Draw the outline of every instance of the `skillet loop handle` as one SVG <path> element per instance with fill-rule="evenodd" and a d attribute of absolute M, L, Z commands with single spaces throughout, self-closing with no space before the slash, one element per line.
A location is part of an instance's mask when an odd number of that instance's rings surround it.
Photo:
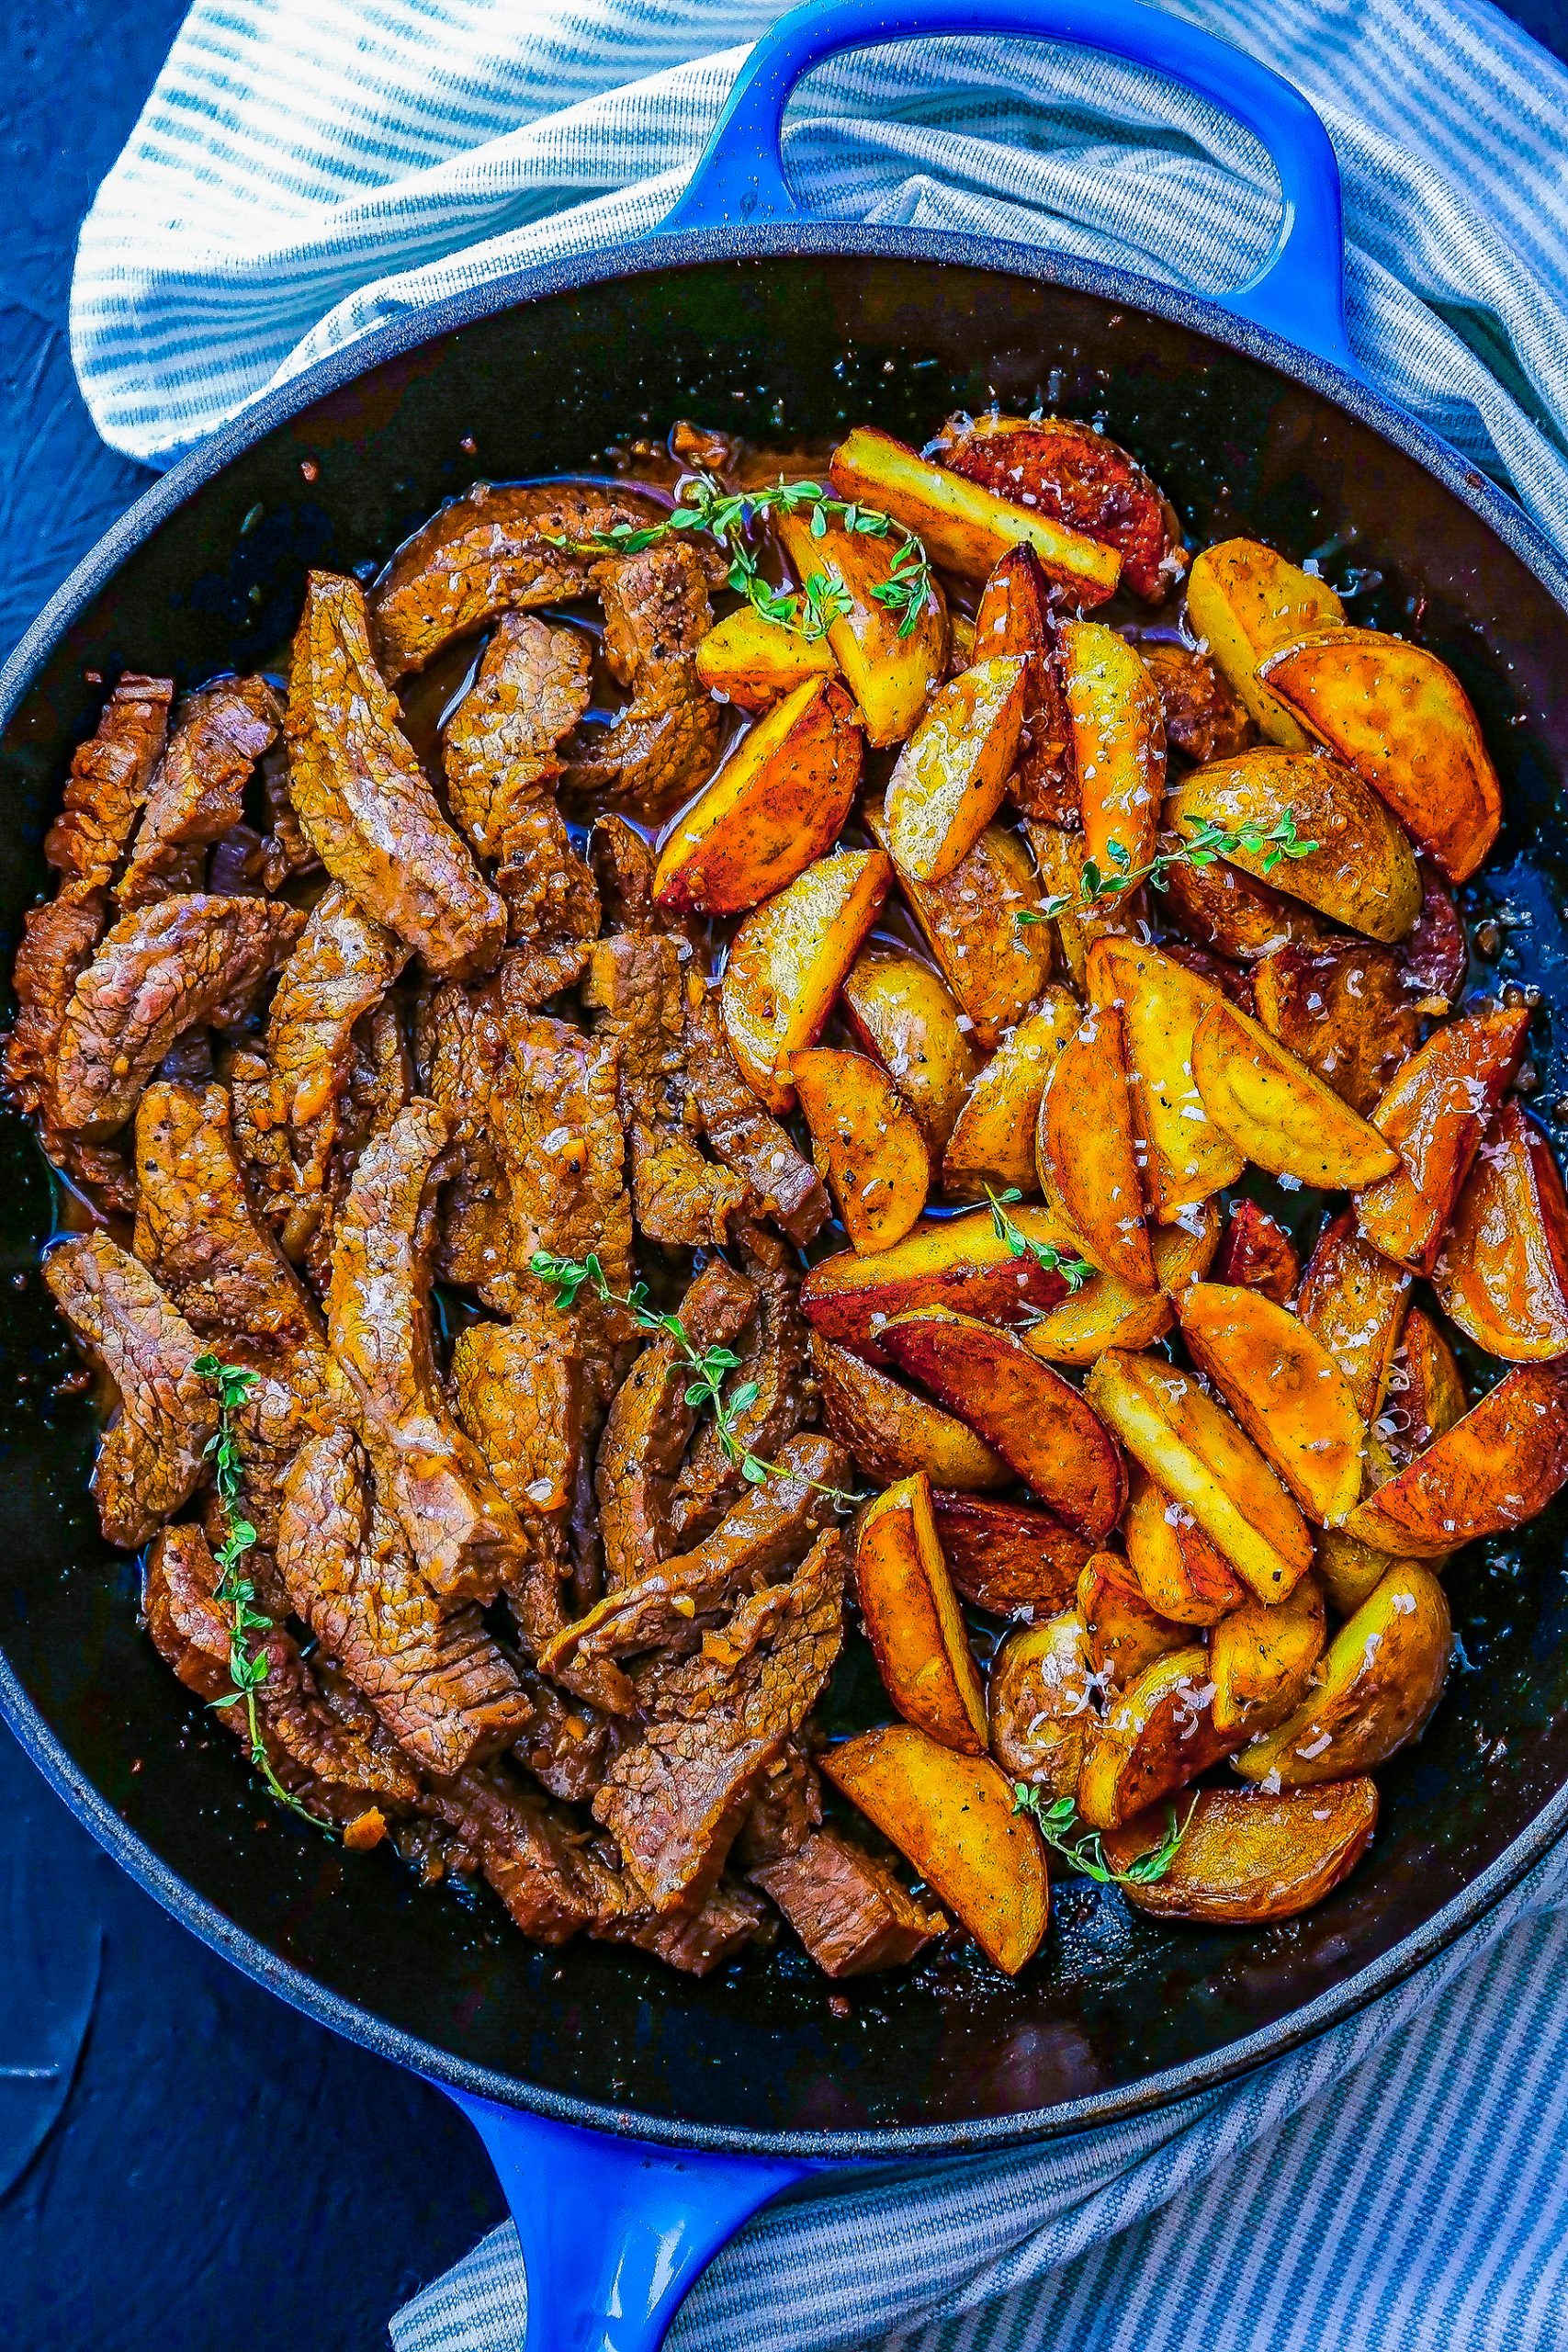
<path fill-rule="evenodd" d="M 448 2089 L 483 2140 L 504 2190 L 520 2238 L 526 2269 L 528 2305 L 525 2352 L 656 2352 L 684 2295 L 712 2258 L 763 2203 L 819 2168 L 808 2162 L 677 2150 L 573 2127 Z"/>
<path fill-rule="evenodd" d="M 1297 89 L 1269 67 L 1201 29 L 1137 0 L 809 0 L 784 16 L 751 51 L 685 191 L 662 225 L 662 232 L 702 231 L 796 220 L 804 217 L 784 176 L 780 150 L 784 112 L 795 84 L 821 61 L 839 53 L 919 37 L 961 33 L 1061 40 L 1104 51 L 1181 83 L 1243 123 L 1263 143 L 1279 176 L 1282 209 L 1273 247 L 1259 271 L 1243 287 L 1209 298 L 1233 316 L 1289 340 L 1357 376 L 1345 326 L 1340 181 L 1332 142 L 1319 116 Z"/>

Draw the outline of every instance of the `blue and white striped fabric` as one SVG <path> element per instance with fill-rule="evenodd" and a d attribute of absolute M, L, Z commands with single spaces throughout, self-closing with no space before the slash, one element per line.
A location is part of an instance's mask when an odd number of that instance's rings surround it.
<path fill-rule="evenodd" d="M 896 2337 L 906 2352 L 1568 2352 L 1568 1855 L 1557 1856 L 1441 1963 L 1336 2032 L 1234 2088 L 1156 2118 L 1062 2144 L 862 2187 L 763 2215 L 720 2258 L 676 2322 L 678 2352 L 820 2352 Z M 408 310 L 509 269 L 645 232 L 661 219 L 714 121 L 746 44 L 778 14 L 770 0 L 199 0 L 83 232 L 73 298 L 73 346 L 86 401 L 105 437 L 134 457 L 166 463 L 270 385 Z M 1568 74 L 1481 0 L 1172 0 L 1177 12 L 1269 57 L 1314 99 L 1332 129 L 1346 184 L 1352 336 L 1372 379 L 1515 491 L 1562 546 L 1568 534 Z M 1224 117 L 1130 68 L 1056 46 L 972 40 L 910 44 L 823 69 L 794 106 L 787 153 L 795 183 L 825 214 L 1005 235 L 1212 290 L 1240 280 L 1268 245 L 1276 198 L 1260 151 Z M 513 2352 L 523 2337 L 526 2284 L 508 2228 L 396 2317 L 397 2352 Z"/>

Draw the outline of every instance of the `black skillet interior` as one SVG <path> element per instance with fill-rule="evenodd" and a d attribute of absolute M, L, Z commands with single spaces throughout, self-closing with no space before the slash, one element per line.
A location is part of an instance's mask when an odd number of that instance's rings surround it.
<path fill-rule="evenodd" d="M 0 1235 L 7 1279 L 0 1324 L 0 1649 L 73 1763 L 158 1860 L 247 1934 L 344 2002 L 457 2059 L 563 2095 L 696 2127 L 784 2133 L 906 2126 L 962 2141 L 964 2125 L 1119 2091 L 1274 2024 L 1387 1952 L 1478 1875 L 1568 1779 L 1568 1626 L 1560 1511 L 1450 1571 L 1461 1658 L 1438 1718 L 1422 1745 L 1380 1774 L 1385 1811 L 1372 1851 L 1346 1889 L 1304 1920 L 1252 1935 L 1176 1929 L 1143 1919 L 1081 1881 L 1062 1887 L 1043 1957 L 1014 1984 L 975 1960 L 944 1956 L 911 1976 L 851 1986 L 847 2017 L 801 1955 L 789 1951 L 698 1985 L 623 1951 L 527 1949 L 485 1896 L 420 1891 L 391 1860 L 344 1858 L 258 1802 L 230 1738 L 181 1693 L 135 1624 L 135 1567 L 103 1547 L 85 1489 L 94 1430 L 85 1401 L 51 1394 L 73 1362 L 37 1276 L 51 1191 L 30 1136 L 6 1119 Z M 1499 917 L 1496 970 L 1472 967 L 1472 980 L 1530 979 L 1544 992 L 1531 1045 L 1544 1118 L 1568 1085 L 1555 1027 L 1568 1039 L 1556 745 L 1568 746 L 1568 622 L 1524 564 L 1414 461 L 1309 390 L 1193 332 L 1093 296 L 981 269 L 896 259 L 799 258 L 709 265 L 572 291 L 472 324 L 333 392 L 241 456 L 137 550 L 49 660 L 4 741 L 0 899 L 4 965 L 43 871 L 38 846 L 73 744 L 95 721 L 103 679 L 127 666 L 193 684 L 277 645 L 293 624 L 306 565 L 373 566 L 440 500 L 473 480 L 578 470 L 610 445 L 688 415 L 768 439 L 824 436 L 867 417 L 919 443 L 953 405 L 1047 406 L 1098 420 L 1151 465 L 1199 543 L 1243 529 L 1320 560 L 1360 621 L 1414 631 L 1454 665 L 1479 707 L 1504 778 L 1508 821 L 1471 915 Z"/>

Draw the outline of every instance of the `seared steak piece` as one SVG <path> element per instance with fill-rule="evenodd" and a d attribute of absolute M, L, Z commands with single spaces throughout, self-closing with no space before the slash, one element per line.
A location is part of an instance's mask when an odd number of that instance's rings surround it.
<path fill-rule="evenodd" d="M 596 815 L 588 844 L 590 863 L 600 892 L 606 930 L 613 933 L 638 934 L 680 928 L 680 924 L 653 904 L 652 890 L 657 862 L 651 845 L 625 817 L 612 811 Z"/>
<path fill-rule="evenodd" d="M 672 808 L 706 779 L 717 759 L 722 715 L 695 671 L 695 650 L 713 624 L 703 559 L 685 539 L 670 539 L 638 553 L 601 561 L 592 576 L 604 603 L 605 628 L 603 650 L 609 668 L 632 695 L 625 713 L 607 729 L 580 729 L 564 780 L 578 794 L 613 795 L 650 819 Z"/>
<path fill-rule="evenodd" d="M 775 1762 L 762 1774 L 731 1854 L 734 1864 L 750 1874 L 796 1853 L 822 1821 L 821 1782 L 817 1768 L 801 1744 L 787 1743 Z"/>
<path fill-rule="evenodd" d="M 388 1503 L 400 1521 L 418 1566 L 443 1601 L 469 1597 L 488 1602 L 514 1570 L 523 1537 L 514 1514 L 499 1492 L 479 1449 L 450 1418 L 435 1368 L 429 1310 L 431 1266 L 425 1225 L 451 1124 L 434 1103 L 417 1098 L 361 1152 L 337 1229 L 327 1306 L 329 1341 L 353 1388 L 361 1436 Z"/>
<path fill-rule="evenodd" d="M 74 753 L 61 808 L 44 841 L 45 859 L 61 876 L 61 891 L 75 897 L 107 889 L 128 844 L 164 749 L 174 682 L 126 673 L 111 692 L 96 731 Z"/>
<path fill-rule="evenodd" d="M 303 1185 L 319 1190 L 336 1128 L 334 1110 L 351 1078 L 355 1024 L 383 998 L 409 959 L 406 943 L 363 910 L 342 884 L 332 882 L 318 901 L 280 974 L 268 1015 L 267 1050 Z"/>
<path fill-rule="evenodd" d="M 757 1312 L 739 1350 L 741 1363 L 732 1377 L 732 1389 L 756 1388 L 755 1400 L 731 1419 L 731 1433 L 741 1448 L 765 1460 L 773 1460 L 812 1414 L 819 1393 L 811 1367 L 810 1336 L 798 1306 L 799 1271 L 785 1261 L 765 1269 L 758 1256 L 748 1253 L 748 1271 L 758 1290 Z M 700 1543 L 715 1525 L 721 1510 L 744 1485 L 743 1473 L 715 1422 L 708 1419 L 699 1429 L 675 1484 L 670 1521 L 676 1542 L 688 1546 Z"/>
<path fill-rule="evenodd" d="M 525 1664 L 519 1668 L 519 1679 L 535 1713 L 511 1753 L 551 1795 L 567 1804 L 587 1804 L 601 1783 L 611 1761 L 637 1735 L 624 1723 L 563 1690 Z"/>
<path fill-rule="evenodd" d="M 508 938 L 517 951 L 511 994 L 518 1005 L 538 1006 L 579 980 L 600 927 L 601 910 L 598 891 L 591 871 L 573 848 L 566 824 L 553 801 L 544 801 L 516 813 L 509 825 L 504 860 L 496 871 L 495 883 L 507 909 Z"/>
<path fill-rule="evenodd" d="M 302 1260 L 312 1283 L 323 1296 L 328 1287 L 338 1220 L 345 1205 L 359 1157 L 369 1138 L 384 1133 L 413 1097 L 412 1063 L 397 1000 L 389 996 L 363 1015 L 354 1029 L 348 1085 L 337 1106 L 337 1126 L 321 1195 L 302 1203 L 297 1198 L 284 1238 L 286 1250 L 304 1222 L 310 1227 Z"/>
<path fill-rule="evenodd" d="M 265 1351 L 321 1340 L 321 1322 L 313 1304 L 250 1200 L 232 1141 L 230 1097 L 220 1085 L 201 1090 L 154 1080 L 137 1106 L 135 1163 L 138 1188 L 134 1248 L 196 1331 L 222 1345 L 235 1337 Z"/>
<path fill-rule="evenodd" d="M 842 1978 L 903 1965 L 950 1928 L 942 1912 L 914 1898 L 890 1866 L 832 1826 L 815 1830 L 794 1852 L 751 1871 L 750 1875 L 778 1906 L 813 1959 L 829 1978 Z"/>
<path fill-rule="evenodd" d="M 253 1383 L 233 1418 L 243 1464 L 243 1514 L 256 1531 L 256 1544 L 247 1555 L 247 1566 L 265 1607 L 276 1617 L 286 1614 L 290 1605 L 276 1560 L 284 1482 L 300 1448 L 312 1437 L 342 1427 L 349 1417 L 349 1401 L 344 1378 L 322 1345 L 308 1341 L 270 1361 L 230 1340 L 222 1352 L 254 1373 Z M 220 1549 L 228 1532 L 226 1510 L 214 1488 L 203 1498 L 202 1522 L 214 1549 Z"/>
<path fill-rule="evenodd" d="M 201 886 L 182 881 L 192 852 L 202 853 L 239 824 L 243 817 L 244 787 L 257 762 L 276 740 L 283 712 L 274 690 L 263 677 L 221 681 L 186 696 L 148 789 L 145 809 L 117 894 L 125 909 L 139 907 L 178 888 Z"/>
<path fill-rule="evenodd" d="M 478 1286 L 507 1272 L 512 1265 L 510 1190 L 501 1155 L 497 1107 L 491 1099 L 506 1067 L 507 1049 L 499 975 L 468 989 L 456 983 L 440 983 L 423 1002 L 417 1018 L 415 1053 L 424 1091 L 442 1107 L 453 1123 L 449 1177 L 439 1207 L 438 1272 L 447 1281 Z"/>
<path fill-rule="evenodd" d="M 458 1334 L 451 1356 L 451 1385 L 458 1421 L 479 1447 L 502 1496 L 513 1508 L 523 1533 L 519 1562 L 506 1587 L 523 1647 L 533 1660 L 566 1621 L 563 1580 L 570 1573 L 569 1522 L 582 1439 L 583 1376 L 560 1318 L 545 1307 L 537 1316 L 510 1325 L 474 1324 Z"/>
<path fill-rule="evenodd" d="M 106 1372 L 119 1395 L 119 1411 L 102 1439 L 92 1479 L 105 1539 L 130 1551 L 139 1548 L 192 1495 L 199 1481 L 218 1419 L 212 1392 L 192 1368 L 205 1347 L 145 1268 L 101 1232 L 71 1237 L 51 1249 L 44 1263 L 45 1281 L 83 1350 Z"/>
<path fill-rule="evenodd" d="M 687 1003 L 683 1061 L 690 1101 L 714 1155 L 744 1180 L 760 1212 L 774 1218 L 795 1245 L 803 1248 L 829 1219 L 830 1205 L 821 1178 L 784 1128 L 766 1111 L 739 1069 L 726 1036 L 716 995 L 707 989 Z"/>
<path fill-rule="evenodd" d="M 59 1046 L 64 1021 L 78 978 L 90 962 L 101 932 L 106 909 L 101 888 L 78 897 L 64 887 L 52 901 L 28 910 L 13 971 L 18 1010 L 5 1052 L 5 1079 L 14 1102 L 38 1120 L 40 1142 L 49 1159 L 114 1214 L 130 1215 L 134 1208 L 134 1184 L 128 1161 L 118 1146 L 89 1142 L 65 1132 L 59 1124 L 55 1093 Z"/>
<path fill-rule="evenodd" d="M 702 1978 L 775 1932 L 767 1908 L 746 1886 L 723 1876 L 699 1904 L 658 1913 L 634 1908 L 619 1918 L 601 1922 L 592 1932 L 599 1940 L 626 1943 L 647 1952 L 681 1972 Z"/>
<path fill-rule="evenodd" d="M 826 1683 L 842 1644 L 843 1538 L 834 1530 L 820 1536 L 807 1559 L 789 1583 L 766 1587 L 741 1602 L 725 1629 L 705 1636 L 701 1652 L 662 1679 L 645 1739 L 616 1760 L 593 1801 L 593 1813 L 616 1838 L 630 1873 L 655 1911 L 694 1901 L 717 1877 L 763 1773 L 798 1730 Z"/>
<path fill-rule="evenodd" d="M 288 952 L 305 920 L 298 910 L 275 901 L 198 893 L 171 897 L 124 915 L 111 928 L 75 985 L 62 1027 L 55 1109 L 62 1125 L 96 1139 L 112 1135 L 130 1118 L 143 1087 L 179 1036 L 199 1023 L 230 1027 L 243 1019 L 268 977 Z"/>
<path fill-rule="evenodd" d="M 492 966 L 504 936 L 504 910 L 440 810 L 427 778 L 398 726 L 399 707 L 371 659 L 364 594 L 354 580 L 313 571 L 293 650 L 287 725 L 290 797 L 299 822 L 330 873 L 349 889 L 361 906 L 419 953 L 433 974 L 463 977 Z"/>
<path fill-rule="evenodd" d="M 563 764 L 555 749 L 589 707 L 592 649 L 580 631 L 550 625 L 521 611 L 503 614 L 482 658 L 474 684 L 449 718 L 444 733 L 445 771 L 452 812 L 482 857 L 504 857 L 514 820 L 552 799 Z"/>

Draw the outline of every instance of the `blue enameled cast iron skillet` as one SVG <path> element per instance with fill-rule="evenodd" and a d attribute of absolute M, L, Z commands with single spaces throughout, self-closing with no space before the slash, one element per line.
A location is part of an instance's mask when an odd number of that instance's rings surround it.
<path fill-rule="evenodd" d="M 919 441 L 953 405 L 1048 406 L 1102 420 L 1152 466 L 1201 540 L 1247 529 L 1320 558 L 1367 623 L 1414 628 L 1456 667 L 1479 707 L 1504 775 L 1509 822 L 1472 914 L 1508 901 L 1494 978 L 1539 982 L 1537 1110 L 1562 1093 L 1551 1024 L 1568 992 L 1555 853 L 1568 732 L 1568 577 L 1549 546 L 1496 490 L 1359 380 L 1344 334 L 1337 174 L 1326 133 L 1303 98 L 1269 71 L 1170 17 L 1117 0 L 941 0 L 885 11 L 870 0 L 829 0 L 790 14 L 752 53 L 691 187 L 659 236 L 490 284 L 374 335 L 257 405 L 150 492 L 73 575 L 0 678 L 0 945 L 6 968 L 22 912 L 44 877 L 39 845 L 70 753 L 122 666 L 194 682 L 254 662 L 288 635 L 309 563 L 345 568 L 382 557 L 475 467 L 498 479 L 579 469 L 592 453 L 679 416 L 819 440 L 864 417 Z M 1426 1740 L 1382 1774 L 1385 1812 L 1372 1852 L 1345 1889 L 1306 1919 L 1254 1935 L 1183 1929 L 1131 1916 L 1081 1883 L 1062 1888 L 1046 1951 L 1018 1984 L 948 1954 L 908 1977 L 852 1986 L 848 2018 L 800 1955 L 783 1952 L 699 1985 L 618 1949 L 533 1952 L 499 1917 L 267 1822 L 226 1736 L 184 1696 L 134 1624 L 134 1567 L 101 1545 L 85 1490 L 94 1431 L 86 1404 L 49 1396 L 71 1358 L 36 1273 L 51 1192 L 30 1136 L 0 1124 L 0 1242 L 14 1283 L 0 1293 L 0 1707 L 41 1770 L 112 1855 L 197 1934 L 303 2010 L 452 2091 L 483 2132 L 513 2204 L 529 2262 L 532 2352 L 649 2352 L 701 2265 L 761 2200 L 831 2165 L 965 2154 L 1095 2126 L 1208 2087 L 1292 2046 L 1386 1991 L 1483 1912 L 1548 1849 L 1568 1816 L 1568 1693 L 1560 1519 L 1461 1562 L 1451 1579 L 1465 1664 Z M 1242 119 L 1275 159 L 1284 202 L 1274 253 L 1250 286 L 1208 300 L 1003 242 L 805 219 L 780 170 L 779 123 L 790 88 L 820 58 L 919 32 L 1007 33 L 1085 42 L 1160 70 Z"/>

